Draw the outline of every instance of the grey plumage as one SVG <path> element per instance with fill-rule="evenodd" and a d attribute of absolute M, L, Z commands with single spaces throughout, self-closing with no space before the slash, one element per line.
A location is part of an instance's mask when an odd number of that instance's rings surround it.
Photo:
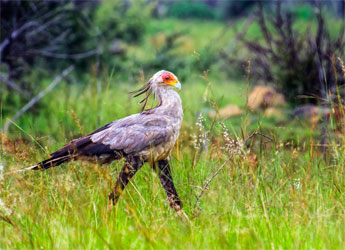
<path fill-rule="evenodd" d="M 168 140 L 169 134 L 173 133 L 171 126 L 169 126 L 169 117 L 159 117 L 153 112 L 149 114 L 144 113 L 131 116 L 115 122 L 107 129 L 91 136 L 91 141 L 94 143 L 101 143 L 110 147 L 110 149 L 117 150 L 122 150 L 126 154 L 140 154 L 144 150 L 158 145 L 164 143 Z"/>
<path fill-rule="evenodd" d="M 160 176 L 162 183 L 168 194 L 170 204 L 178 211 L 181 209 L 182 204 L 174 187 L 167 158 L 177 139 L 181 125 L 183 114 L 182 105 L 180 97 L 172 88 L 173 86 L 180 88 L 180 84 L 173 73 L 166 71 L 159 71 L 152 77 L 144 87 L 133 93 L 137 96 L 147 94 L 141 102 L 143 106 L 142 112 L 112 122 L 86 136 L 73 140 L 69 143 L 59 150 L 51 154 L 51 158 L 41 162 L 36 165 L 29 168 L 31 170 L 42 170 L 50 168 L 71 160 L 83 159 L 96 160 L 100 163 L 108 163 L 123 157 L 126 159 L 126 164 L 121 172 L 118 180 L 113 192 L 108 197 L 115 203 L 129 180 L 142 165 L 145 162 L 151 162 L 153 167 L 157 161 L 160 168 L 159 173 L 167 176 Z M 153 92 L 158 99 L 158 106 L 149 110 L 144 110 L 149 96 Z M 161 169 L 165 166 L 167 170 Z"/>

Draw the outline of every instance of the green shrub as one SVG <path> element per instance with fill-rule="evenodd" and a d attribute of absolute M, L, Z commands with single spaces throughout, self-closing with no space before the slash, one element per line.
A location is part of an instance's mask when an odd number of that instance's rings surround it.
<path fill-rule="evenodd" d="M 103 69 L 101 65 L 110 65 L 114 70 L 119 71 L 130 68 L 131 59 L 126 56 L 126 44 L 138 44 L 143 36 L 152 6 L 142 1 L 133 0 L 92 1 L 52 0 L 50 1 L 1 1 L 1 24 L 0 69 L 2 78 L 18 87 L 14 88 L 7 84 L 0 84 L 0 103 L 6 108 L 2 109 L 3 114 L 12 113 L 27 102 L 35 95 L 45 87 L 41 78 L 51 79 L 55 75 L 60 74 L 63 69 L 72 64 L 74 64 L 79 78 L 84 77 L 85 73 L 94 70 L 98 76 Z M 114 53 L 112 48 L 115 43 L 121 43 L 120 53 Z"/>
<path fill-rule="evenodd" d="M 97 8 L 94 19 L 94 24 L 99 28 L 101 32 L 103 37 L 108 40 L 115 39 L 115 38 L 123 40 L 130 43 L 134 43 L 140 41 L 145 31 L 146 24 L 151 10 L 150 5 L 146 5 L 141 1 L 133 1 L 135 0 L 125 2 L 117 0 L 110 1 L 102 1 L 102 4 Z"/>
<path fill-rule="evenodd" d="M 298 19 L 307 20 L 312 18 L 313 16 L 313 9 L 311 5 L 298 5 L 300 6 L 296 6 L 292 8 L 291 9 L 291 13 Z"/>
<path fill-rule="evenodd" d="M 245 16 L 246 13 L 251 10 L 256 3 L 256 1 L 248 0 L 242 0 L 240 1 L 223 1 L 221 2 L 222 16 L 225 18 L 236 18 L 241 16 Z"/>
<path fill-rule="evenodd" d="M 185 2 L 183 1 L 179 2 L 179 1 L 175 3 L 168 9 L 168 16 L 179 18 L 192 18 L 209 19 L 213 19 L 217 17 L 216 11 L 210 8 L 206 5 L 202 3 L 196 2 Z"/>

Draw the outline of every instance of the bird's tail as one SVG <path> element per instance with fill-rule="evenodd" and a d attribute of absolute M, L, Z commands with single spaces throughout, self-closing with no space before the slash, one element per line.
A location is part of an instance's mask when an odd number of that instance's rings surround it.
<path fill-rule="evenodd" d="M 52 153 L 50 158 L 39 163 L 33 166 L 28 168 L 28 170 L 44 170 L 48 169 L 52 167 L 58 166 L 63 163 L 68 161 L 73 160 L 83 153 L 79 150 L 92 142 L 90 140 L 90 135 L 85 137 L 79 138 L 72 141 L 60 149 Z"/>
<path fill-rule="evenodd" d="M 43 161 L 35 165 L 28 168 L 28 170 L 45 170 L 49 168 L 57 166 L 63 163 L 71 160 L 75 158 L 77 156 L 74 154 L 70 154 L 66 155 L 58 157 L 54 157 L 54 156 L 51 158 Z"/>
<path fill-rule="evenodd" d="M 13 172 L 7 173 L 8 174 L 32 170 L 44 170 L 48 169 L 52 167 L 58 166 L 63 163 L 69 161 L 74 160 L 80 156 L 96 156 L 105 153 L 114 153 L 114 151 L 107 146 L 102 144 L 98 144 L 91 142 L 90 135 L 85 137 L 79 138 L 72 141 L 60 149 L 52 153 L 50 158 L 41 162 L 40 162 L 35 165 L 25 168 L 17 170 Z"/>
<path fill-rule="evenodd" d="M 66 145 L 62 148 L 59 150 L 52 153 L 50 158 L 38 163 L 35 165 L 29 167 L 6 173 L 6 175 L 9 175 L 15 173 L 27 171 L 32 170 L 45 170 L 59 165 L 63 163 L 74 159 L 78 156 L 76 148 L 77 148 L 78 144 L 76 144 L 74 140 L 72 142 Z"/>
<path fill-rule="evenodd" d="M 65 155 L 67 156 L 57 157 L 53 157 L 49 159 L 43 161 L 35 165 L 10 172 L 4 174 L 4 175 L 8 175 L 21 172 L 33 170 L 45 170 L 59 165 L 63 163 L 71 160 L 75 158 L 77 156 L 75 155 Z"/>

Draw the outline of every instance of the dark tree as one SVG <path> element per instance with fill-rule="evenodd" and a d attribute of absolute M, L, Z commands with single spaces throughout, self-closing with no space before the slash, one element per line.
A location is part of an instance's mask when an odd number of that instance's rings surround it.
<path fill-rule="evenodd" d="M 93 5 L 97 4 L 97 1 L 89 1 L 82 4 L 77 1 L 69 1 L 65 0 L 61 1 L 54 0 L 48 1 L 15 1 L 1 0 L 1 42 L 0 46 L 1 62 L 7 66 L 8 74 L 9 79 L 18 79 L 38 60 L 43 60 L 45 66 L 56 67 L 57 63 L 53 59 L 65 59 L 69 60 L 87 58 L 97 53 L 95 43 L 92 43 L 94 35 L 87 25 L 87 17 L 91 13 Z"/>
<path fill-rule="evenodd" d="M 338 30 L 337 34 L 332 36 L 330 30 L 333 27 L 326 23 L 322 6 L 316 2 L 315 5 L 314 23 L 317 28 L 315 32 L 311 28 L 303 32 L 295 28 L 295 16 L 286 8 L 283 10 L 281 2 L 277 0 L 274 13 L 266 13 L 260 1 L 258 5 L 257 22 L 261 31 L 262 39 L 253 40 L 249 39 L 245 36 L 240 36 L 241 45 L 246 47 L 249 53 L 251 61 L 251 73 L 257 80 L 276 85 L 285 94 L 287 98 L 292 104 L 307 103 L 316 103 L 326 99 L 326 94 L 331 93 L 336 97 L 337 86 L 341 86 L 345 84 L 345 79 L 342 73 L 341 66 L 337 57 L 344 58 L 344 49 L 345 45 L 344 32 L 345 22 L 342 23 L 342 27 Z M 237 58 L 233 55 L 223 53 L 223 56 L 231 63 L 246 65 L 248 60 L 242 60 Z M 313 97 L 311 98 L 297 98 L 303 96 Z"/>

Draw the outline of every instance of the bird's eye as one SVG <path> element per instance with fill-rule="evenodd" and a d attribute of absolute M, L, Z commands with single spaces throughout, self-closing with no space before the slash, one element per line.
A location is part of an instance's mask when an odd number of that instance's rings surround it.
<path fill-rule="evenodd" d="M 165 80 L 169 80 L 170 78 L 171 77 L 167 76 L 166 75 Z"/>

